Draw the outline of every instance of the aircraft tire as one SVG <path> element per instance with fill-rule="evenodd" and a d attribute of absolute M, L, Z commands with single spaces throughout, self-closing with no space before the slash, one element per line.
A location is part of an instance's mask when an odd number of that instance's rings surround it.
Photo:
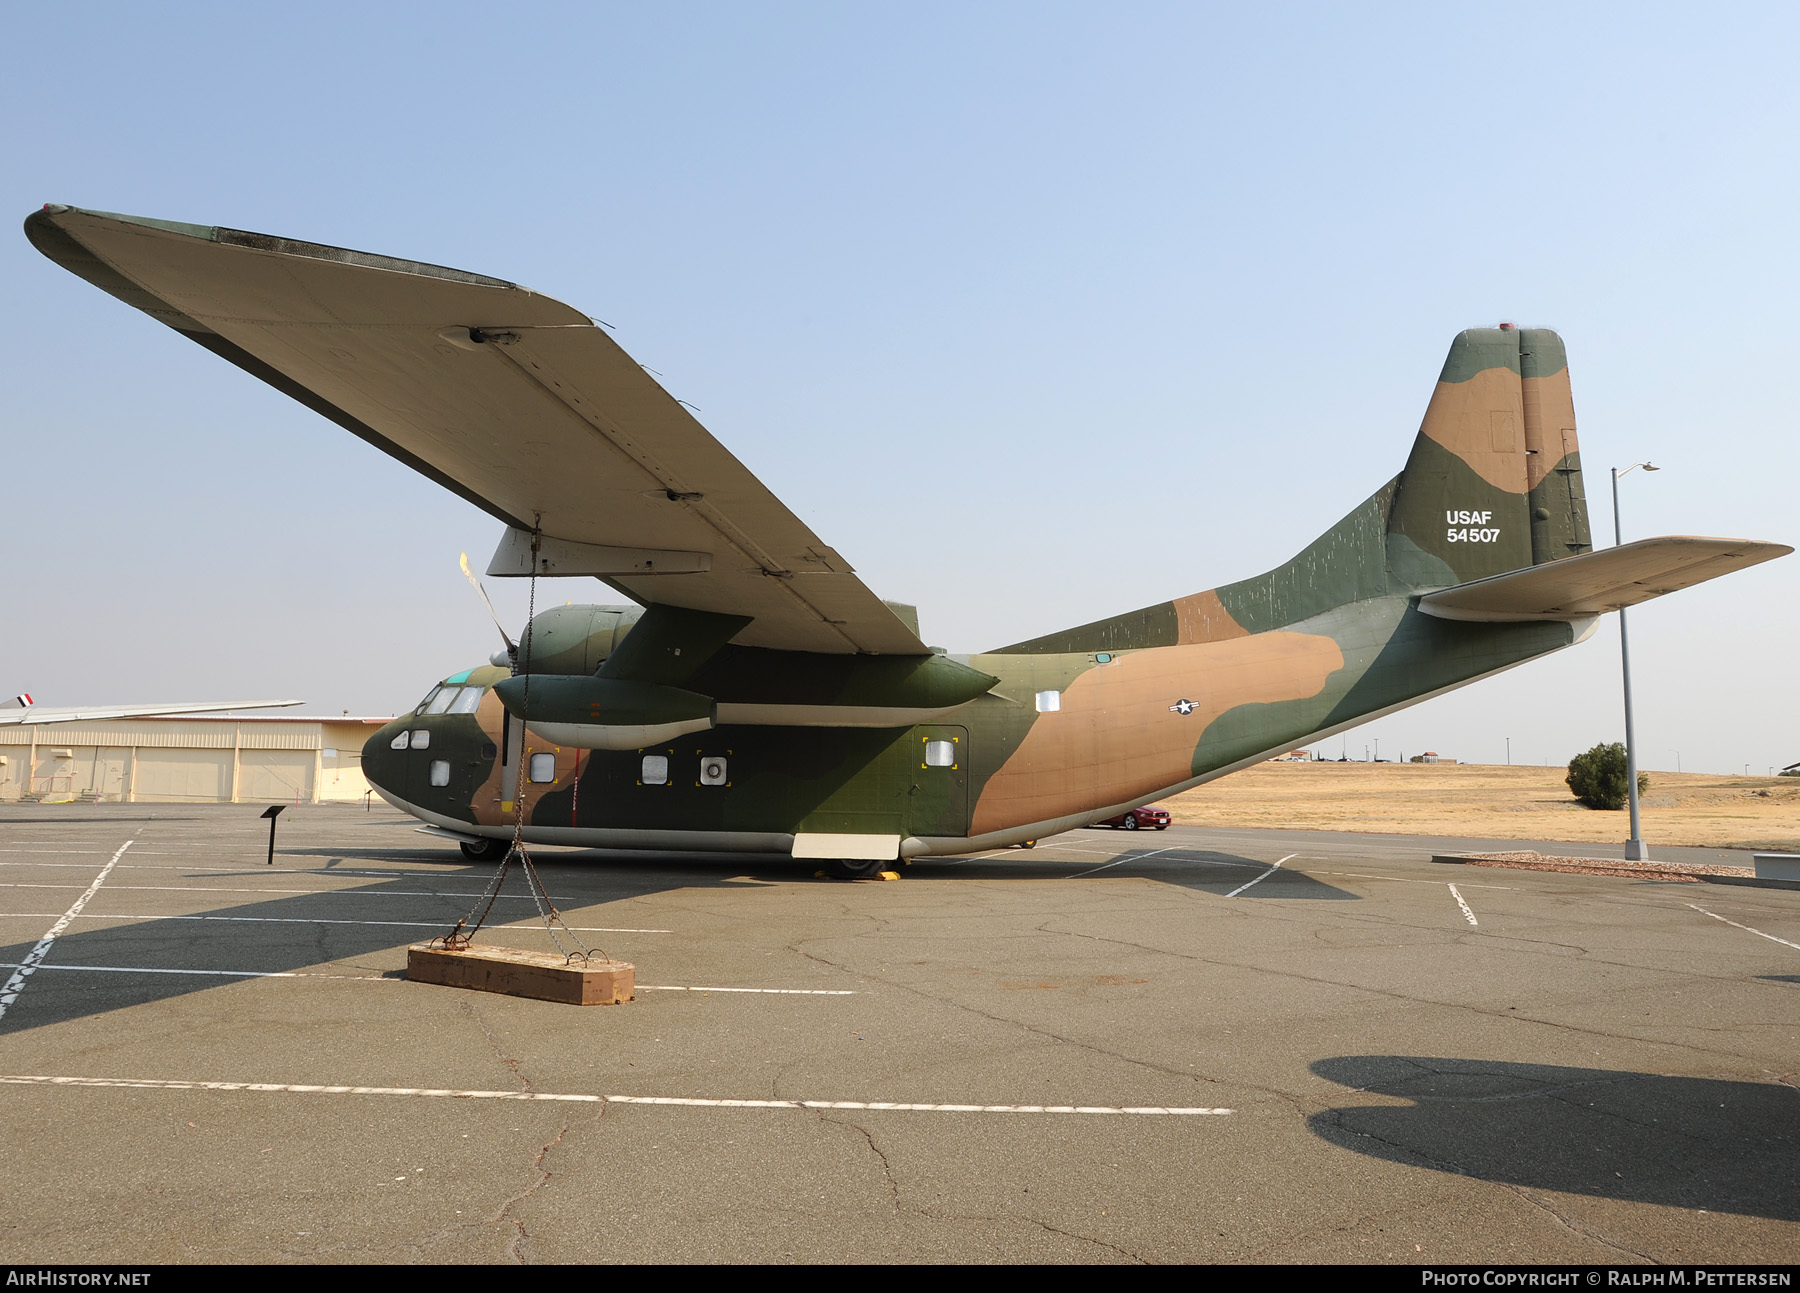
<path fill-rule="evenodd" d="M 859 879 L 872 877 L 893 865 L 891 861 L 864 859 L 834 859 L 826 862 L 823 869 L 834 878 L 847 879 Z"/>
<path fill-rule="evenodd" d="M 509 845 L 509 841 L 487 838 L 476 841 L 461 842 L 459 846 L 463 855 L 471 861 L 495 861 L 502 857 Z"/>

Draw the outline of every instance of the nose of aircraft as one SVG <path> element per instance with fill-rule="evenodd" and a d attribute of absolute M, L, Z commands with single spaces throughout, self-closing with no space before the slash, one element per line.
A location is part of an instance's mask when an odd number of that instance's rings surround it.
<path fill-rule="evenodd" d="M 361 768 L 366 779 L 377 792 L 388 798 L 403 796 L 405 748 L 395 749 L 395 742 L 406 734 L 412 717 L 411 713 L 396 718 L 376 731 L 366 742 L 362 751 Z"/>

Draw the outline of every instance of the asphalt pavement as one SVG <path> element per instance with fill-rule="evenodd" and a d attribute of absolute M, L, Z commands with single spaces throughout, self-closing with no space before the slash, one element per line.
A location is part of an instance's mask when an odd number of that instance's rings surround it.
<path fill-rule="evenodd" d="M 1800 892 L 1443 866 L 1429 857 L 1494 841 L 1255 830 L 1080 831 L 1022 849 L 916 862 L 897 882 L 833 882 L 789 860 L 538 851 L 545 883 L 582 939 L 638 966 L 639 999 L 625 1006 L 579 1008 L 405 982 L 405 950 L 469 912 L 491 872 L 389 810 L 299 805 L 281 817 L 273 867 L 260 805 L 0 806 L 0 1145 L 10 1183 L 5 1248 L 11 1262 L 1262 1261 L 1681 1263 L 1791 1261 L 1800 1247 Z M 513 882 L 484 941 L 548 949 L 525 890 Z M 1670 860 L 1738 860 L 1700 849 Z"/>

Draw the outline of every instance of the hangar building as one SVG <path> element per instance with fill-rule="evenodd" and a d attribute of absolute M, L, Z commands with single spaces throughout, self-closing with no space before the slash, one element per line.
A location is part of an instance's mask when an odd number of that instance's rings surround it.
<path fill-rule="evenodd" d="M 237 802 L 306 803 L 360 801 L 370 790 L 359 765 L 362 745 L 388 717 L 237 716 L 215 717 L 178 716 L 0 727 L 0 802 Z"/>

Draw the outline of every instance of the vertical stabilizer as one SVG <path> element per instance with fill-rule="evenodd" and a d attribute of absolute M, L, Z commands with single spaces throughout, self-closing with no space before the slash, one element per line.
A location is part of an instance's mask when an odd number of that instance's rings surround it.
<path fill-rule="evenodd" d="M 1562 341 L 1552 330 L 1503 328 L 1466 330 L 1454 340 L 1404 472 L 1400 476 L 1388 528 L 1389 576 L 1396 587 L 1442 586 L 1500 574 L 1588 551 L 1589 540 L 1566 361 Z"/>

